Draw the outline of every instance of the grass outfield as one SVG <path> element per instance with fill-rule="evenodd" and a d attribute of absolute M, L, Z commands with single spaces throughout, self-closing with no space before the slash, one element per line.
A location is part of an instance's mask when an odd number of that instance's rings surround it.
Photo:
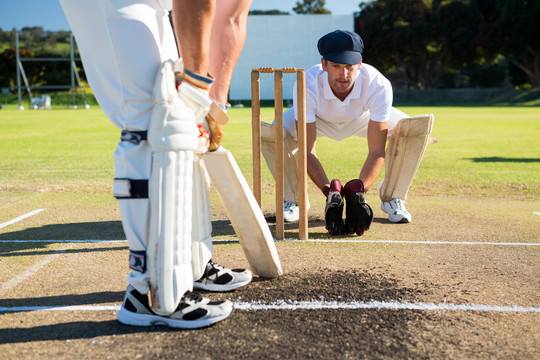
<path fill-rule="evenodd" d="M 446 195 L 459 194 L 493 196 L 509 196 L 521 198 L 537 199 L 540 192 L 540 143 L 538 139 L 540 127 L 540 110 L 536 108 L 503 107 L 499 108 L 442 107 L 400 107 L 409 114 L 435 113 L 435 122 L 432 136 L 438 139 L 439 143 L 428 147 L 418 173 L 410 191 L 410 195 Z M 113 154 L 120 132 L 113 127 L 99 108 L 87 110 L 17 111 L 2 111 L 0 119 L 0 189 L 4 191 L 0 198 L 0 204 L 5 204 L 6 191 L 13 193 L 58 191 L 77 192 L 110 192 L 114 175 Z M 366 140 L 359 138 L 350 138 L 340 143 L 324 138 L 318 141 L 317 148 L 318 154 L 329 176 L 346 181 L 358 175 L 366 155 Z M 233 152 L 247 179 L 251 183 L 251 143 L 250 108 L 230 109 L 231 122 L 227 125 L 224 145 Z M 264 188 L 268 188 L 268 197 L 272 194 L 272 181 L 270 173 L 263 167 Z M 273 108 L 262 108 L 262 121 L 272 121 Z M 314 185 L 310 183 L 310 193 L 317 192 Z M 384 176 L 384 171 L 380 175 L 378 181 Z"/>

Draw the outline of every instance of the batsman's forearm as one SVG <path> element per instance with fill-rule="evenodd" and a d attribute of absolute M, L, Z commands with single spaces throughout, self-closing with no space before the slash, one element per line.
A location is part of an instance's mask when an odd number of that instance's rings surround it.
<path fill-rule="evenodd" d="M 372 155 L 368 154 L 368 155 L 360 173 L 359 177 L 362 181 L 367 191 L 375 181 L 381 170 L 384 163 L 384 156 Z"/>
<path fill-rule="evenodd" d="M 184 63 L 185 68 L 197 74 L 207 76 L 209 67 L 209 49 L 212 21 L 215 9 L 215 0 L 199 0 L 195 1 L 185 0 L 174 0 L 172 13 L 175 32 L 179 50 Z"/>
<path fill-rule="evenodd" d="M 215 100 L 223 104 L 227 103 L 230 84 L 234 69 L 244 45 L 246 37 L 246 28 L 248 13 L 252 0 L 227 0 L 227 1 L 217 1 L 211 34 L 210 51 L 210 73 L 214 76 L 216 80 L 210 92 L 210 96 Z"/>

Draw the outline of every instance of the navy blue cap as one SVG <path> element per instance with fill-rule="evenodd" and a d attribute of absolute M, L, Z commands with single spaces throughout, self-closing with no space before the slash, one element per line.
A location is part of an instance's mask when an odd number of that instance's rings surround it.
<path fill-rule="evenodd" d="M 354 32 L 341 30 L 337 30 L 327 34 L 320 38 L 317 46 L 319 52 L 324 59 L 331 61 L 335 63 L 352 65 L 357 64 L 362 60 L 362 53 L 364 49 L 364 45 L 360 36 Z"/>

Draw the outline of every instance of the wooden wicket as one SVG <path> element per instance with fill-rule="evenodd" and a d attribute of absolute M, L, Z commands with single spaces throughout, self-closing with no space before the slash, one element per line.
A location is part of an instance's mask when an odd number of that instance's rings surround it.
<path fill-rule="evenodd" d="M 260 97 L 260 73 L 274 73 L 275 142 L 275 179 L 276 223 L 276 239 L 284 239 L 284 148 L 283 109 L 283 91 L 282 87 L 283 73 L 297 73 L 297 99 L 298 115 L 297 124 L 298 150 L 297 154 L 298 166 L 299 212 L 299 239 L 308 240 L 307 193 L 307 161 L 306 138 L 306 108 L 305 73 L 303 69 L 291 68 L 274 69 L 268 66 L 256 69 L 252 69 L 251 78 L 252 124 L 253 166 L 253 190 L 256 201 L 261 207 L 262 199 L 261 153 Z"/>

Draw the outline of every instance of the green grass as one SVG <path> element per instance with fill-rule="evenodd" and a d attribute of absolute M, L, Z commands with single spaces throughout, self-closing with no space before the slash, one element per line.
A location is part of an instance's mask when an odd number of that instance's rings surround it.
<path fill-rule="evenodd" d="M 439 142 L 428 147 L 410 193 L 426 195 L 455 194 L 498 196 L 509 195 L 531 197 L 540 194 L 540 143 L 538 139 L 540 132 L 540 108 L 498 107 L 481 108 L 459 107 L 399 107 L 410 115 L 429 113 L 435 114 L 435 122 L 432 134 Z M 317 140 L 317 153 L 329 177 L 336 177 L 344 181 L 358 176 L 367 153 L 367 144 L 364 138 L 352 138 L 339 142 L 324 138 Z M 248 125 L 250 109 L 233 109 L 232 121 L 227 126 L 227 132 L 231 132 L 244 141 L 226 142 L 228 147 L 236 154 L 239 162 L 250 155 L 250 129 Z M 273 110 L 265 107 L 262 111 L 263 121 L 272 121 Z M 248 157 L 240 166 L 244 169 L 251 166 Z M 262 174 L 264 180 L 270 182 L 271 176 L 267 172 Z M 251 178 L 251 173 L 246 173 L 247 178 Z M 385 176 L 383 171 L 378 180 Z"/>
<path fill-rule="evenodd" d="M 466 106 L 470 107 L 487 106 L 540 106 L 540 89 L 485 88 L 456 88 L 452 89 L 436 89 L 414 90 L 394 89 L 394 103 L 398 106 L 414 106 L 421 104 L 424 106 Z"/>
<path fill-rule="evenodd" d="M 473 108 L 448 107 L 444 108 L 400 108 L 408 114 L 419 114 L 429 112 L 435 113 L 435 123 L 432 135 L 439 140 L 439 144 L 429 145 L 422 163 L 415 183 L 427 193 L 433 192 L 446 194 L 450 192 L 478 195 L 538 195 L 540 188 L 540 145 L 538 138 L 540 131 L 540 109 L 536 108 L 493 107 L 487 108 Z"/>
<path fill-rule="evenodd" d="M 435 113 L 435 123 L 432 135 L 440 142 L 429 146 L 409 194 L 430 196 L 460 194 L 491 196 L 508 196 L 528 198 L 537 198 L 540 193 L 540 109 L 532 107 L 399 107 L 410 115 L 426 113 Z M 15 194 L 27 192 L 110 192 L 114 174 L 113 153 L 119 138 L 119 130 L 112 126 L 100 109 L 95 107 L 89 110 L 18 111 L 14 110 L 1 110 L 0 118 L 0 189 Z M 338 142 L 323 138 L 318 141 L 318 154 L 329 176 L 347 180 L 357 176 L 365 158 L 367 145 L 365 139 L 353 138 Z M 235 156 L 247 179 L 251 183 L 251 133 L 250 120 L 251 112 L 249 108 L 234 108 L 229 111 L 231 120 L 227 126 L 224 144 Z M 272 191 L 272 178 L 264 166 L 263 179 L 268 191 Z M 262 108 L 262 120 L 271 121 L 273 116 L 273 108 Z M 310 193 L 317 191 L 310 182 Z"/>
<path fill-rule="evenodd" d="M 5 189 L 23 191 L 55 191 L 59 190 L 80 191 L 90 188 L 97 190 L 101 188 L 108 189 L 113 175 L 113 160 L 112 156 L 119 134 L 106 118 L 100 109 L 93 110 L 17 111 L 3 111 L 0 120 L 0 151 L 3 155 L 0 159 L 0 188 Z"/>

